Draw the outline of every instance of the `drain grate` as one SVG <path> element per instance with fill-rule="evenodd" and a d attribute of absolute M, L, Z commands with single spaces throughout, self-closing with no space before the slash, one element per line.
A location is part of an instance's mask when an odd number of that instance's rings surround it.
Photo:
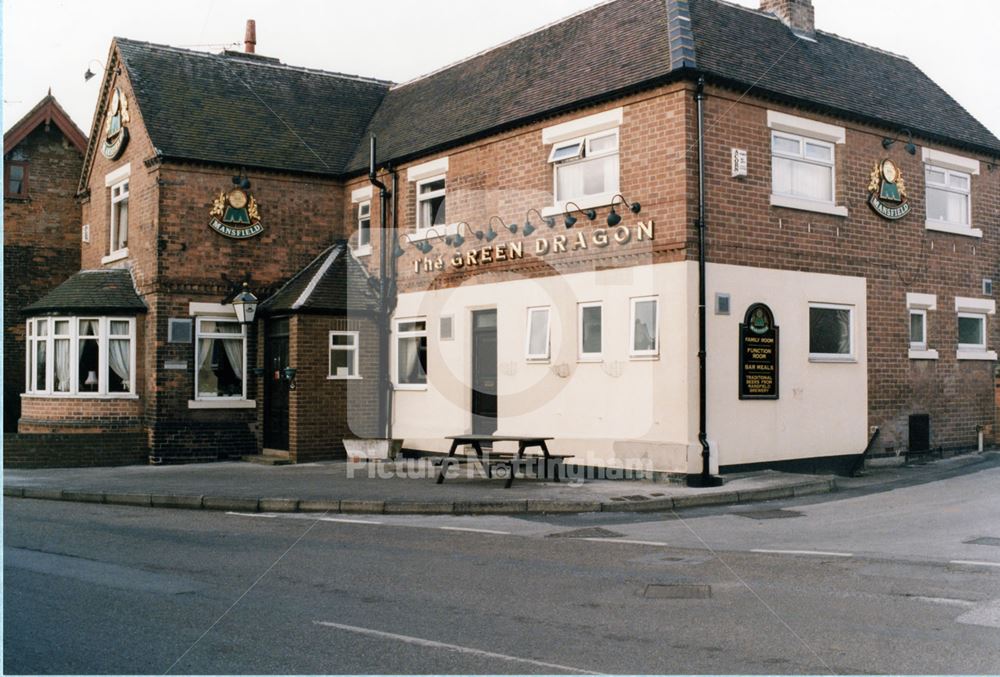
<path fill-rule="evenodd" d="M 711 598 L 711 586 L 699 584 L 648 584 L 643 593 L 643 597 L 654 599 L 704 599 Z"/>
<path fill-rule="evenodd" d="M 615 538 L 622 537 L 626 534 L 624 534 L 599 527 L 587 527 L 574 530 L 550 534 L 546 537 L 565 538 Z"/>
<path fill-rule="evenodd" d="M 795 510 L 777 509 L 765 510 L 738 512 L 732 513 L 742 517 L 760 520 L 771 519 L 779 519 L 800 517 L 804 514 Z"/>
<path fill-rule="evenodd" d="M 996 537 L 980 537 L 965 541 L 962 543 L 969 544 L 992 546 L 1000 547 L 1000 538 Z"/>

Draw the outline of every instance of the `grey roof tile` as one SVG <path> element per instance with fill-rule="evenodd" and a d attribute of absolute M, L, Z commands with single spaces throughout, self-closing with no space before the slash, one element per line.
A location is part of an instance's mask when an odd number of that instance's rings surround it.
<path fill-rule="evenodd" d="M 107 270 L 83 270 L 75 274 L 37 301 L 25 307 L 22 311 L 23 315 L 66 314 L 82 313 L 91 314 L 114 313 L 133 314 L 147 312 L 147 307 L 135 290 L 130 271 L 126 269 L 109 269 Z"/>
<path fill-rule="evenodd" d="M 271 296 L 261 303 L 259 311 L 264 315 L 314 313 L 338 315 L 374 311 L 377 306 L 377 295 L 369 283 L 370 276 L 350 253 L 345 242 L 341 241 L 325 250 L 307 266 L 293 276 Z"/>

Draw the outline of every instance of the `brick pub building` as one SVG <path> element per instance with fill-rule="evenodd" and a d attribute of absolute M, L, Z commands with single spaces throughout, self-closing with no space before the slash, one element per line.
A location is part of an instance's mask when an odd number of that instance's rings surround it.
<path fill-rule="evenodd" d="M 403 85 L 297 68 L 251 53 L 208 54 L 117 39 L 112 46 L 79 188 L 91 241 L 82 243 L 81 272 L 26 309 L 29 365 L 20 429 L 41 434 L 87 428 L 146 435 L 144 453 L 158 462 L 215 459 L 269 450 L 297 461 L 343 457 L 343 438 L 390 435 L 414 450 L 442 451 L 445 435 L 468 431 L 552 435 L 552 448 L 593 466 L 635 462 L 663 472 L 697 473 L 707 450 L 712 472 L 761 464 L 830 465 L 859 454 L 879 427 L 877 454 L 922 447 L 968 448 L 994 440 L 997 327 L 993 284 L 1000 252 L 1000 141 L 905 58 L 816 30 L 809 0 L 765 0 L 757 11 L 713 0 L 614 0 Z M 264 301 L 254 325 L 239 325 L 231 302 L 243 283 Z M 378 137 L 377 168 L 369 177 L 370 136 Z M 392 384 L 379 422 L 384 377 Z M 104 303 L 95 278 L 114 291 Z M 380 307 L 393 310 L 387 326 L 380 324 Z"/>

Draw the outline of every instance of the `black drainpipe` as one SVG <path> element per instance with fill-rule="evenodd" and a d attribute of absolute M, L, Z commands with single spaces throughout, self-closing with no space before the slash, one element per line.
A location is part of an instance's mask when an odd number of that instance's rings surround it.
<path fill-rule="evenodd" d="M 699 344 L 699 427 L 698 440 L 701 446 L 702 470 L 701 475 L 689 474 L 687 480 L 688 486 L 721 486 L 722 479 L 710 474 L 710 446 L 707 439 L 707 340 L 706 297 L 706 254 L 705 221 L 704 114 L 703 110 L 704 92 L 704 76 L 699 76 L 695 98 L 697 107 L 698 161 L 698 216 L 696 224 L 698 232 L 699 248 L 698 274 L 699 282 L 698 296 Z"/>
<path fill-rule="evenodd" d="M 378 391 L 378 416 L 379 432 L 387 439 L 391 439 L 391 424 L 389 418 L 391 403 L 391 385 L 388 372 L 389 360 L 389 335 L 391 308 L 389 298 L 393 293 L 389 266 L 392 255 L 392 248 L 388 241 L 386 226 L 386 215 L 389 193 L 387 186 L 378 179 L 376 168 L 376 139 L 374 135 L 370 139 L 369 181 L 379 189 L 380 245 L 379 281 L 378 290 L 379 295 L 377 319 L 379 340 L 378 353 L 379 386 Z"/>

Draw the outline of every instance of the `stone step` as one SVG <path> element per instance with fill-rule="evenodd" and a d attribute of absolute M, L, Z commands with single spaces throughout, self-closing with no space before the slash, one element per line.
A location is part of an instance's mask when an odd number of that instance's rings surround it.
<path fill-rule="evenodd" d="M 244 455 L 241 460 L 245 462 L 276 466 L 279 465 L 287 465 L 291 464 L 291 460 L 285 457 L 260 454 L 258 455 Z"/>

